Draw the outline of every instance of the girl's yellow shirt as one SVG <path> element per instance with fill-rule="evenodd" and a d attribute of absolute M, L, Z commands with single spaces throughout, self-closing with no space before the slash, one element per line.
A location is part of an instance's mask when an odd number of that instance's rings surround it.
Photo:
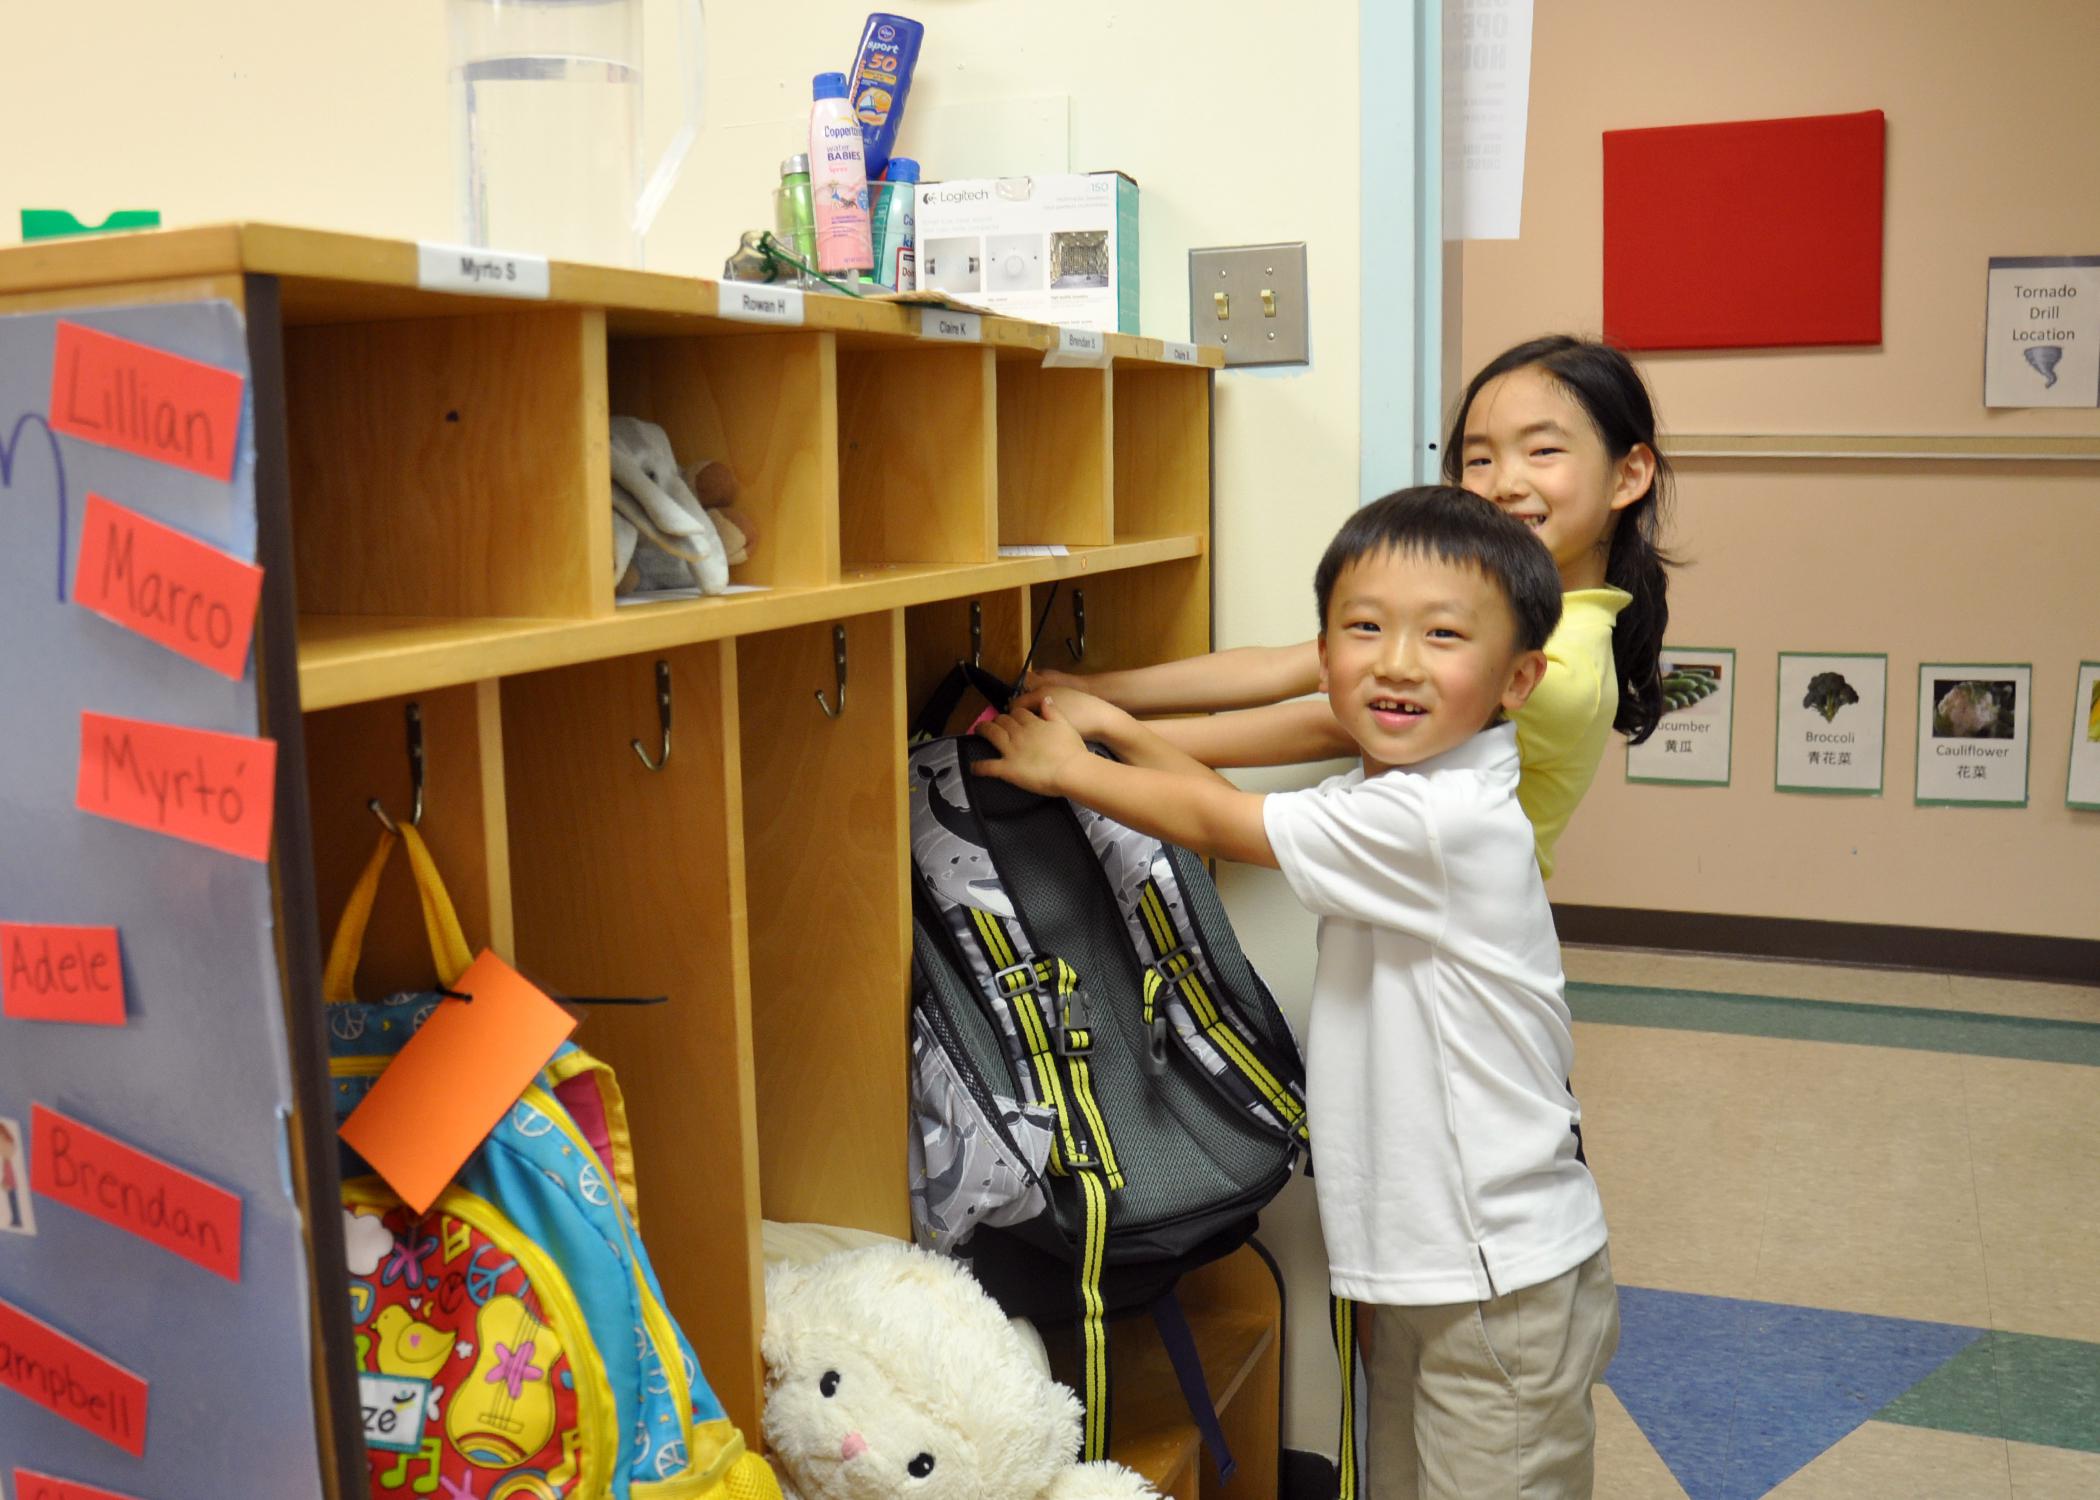
<path fill-rule="evenodd" d="M 1544 877 L 1553 875 L 1555 844 L 1594 778 L 1617 711 L 1620 697 L 1611 640 L 1616 617 L 1631 600 L 1630 594 L 1609 586 L 1564 593 L 1562 621 L 1545 645 L 1548 669 L 1523 708 L 1515 715 L 1521 771 L 1517 796 L 1534 829 L 1538 863 Z"/>

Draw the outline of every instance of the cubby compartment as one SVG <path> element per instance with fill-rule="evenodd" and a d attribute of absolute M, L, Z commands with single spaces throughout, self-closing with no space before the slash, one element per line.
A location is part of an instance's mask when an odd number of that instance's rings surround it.
<path fill-rule="evenodd" d="M 1209 530 L 1212 378 L 1208 370 L 1125 361 L 1116 364 L 1113 375 L 1113 457 L 1115 534 L 1118 541 L 1205 533 Z"/>
<path fill-rule="evenodd" d="M 615 1067 L 632 1125 L 644 1231 L 671 1310 L 692 1339 L 711 1384 L 745 1432 L 755 1431 L 761 1382 L 756 1340 L 762 1308 L 749 985 L 742 924 L 745 908 L 736 654 L 729 643 L 713 642 L 514 677 L 502 683 L 519 966 L 565 996 L 666 997 L 661 1005 L 592 1007 L 576 1036 L 579 1043 Z M 672 734 L 669 753 L 653 771 L 636 755 L 637 740 L 654 762 L 663 751 L 656 662 L 668 668 Z"/>
<path fill-rule="evenodd" d="M 764 1212 L 768 1218 L 844 1225 L 909 1236 L 906 1163 L 908 930 L 903 611 L 893 610 L 741 638 L 737 644 L 754 1047 L 759 1103 L 756 1138 Z M 846 664 L 843 689 L 835 663 L 841 628 Z"/>
<path fill-rule="evenodd" d="M 999 542 L 1002 546 L 1039 545 L 1098 546 L 1114 541 L 1111 371 L 1104 368 L 1045 367 L 1035 351 L 1015 351 L 999 359 L 997 367 Z"/>
<path fill-rule="evenodd" d="M 304 726 L 316 904 L 326 942 L 379 838 L 380 826 L 369 805 L 375 798 L 389 817 L 405 821 L 415 817 L 416 799 L 408 744 L 410 704 L 416 709 L 424 768 L 419 831 L 428 844 L 471 947 L 512 953 L 513 930 L 504 761 L 497 683 L 486 681 L 404 697 L 388 698 L 307 714 Z M 428 988 L 433 979 L 432 955 L 405 856 L 397 853 L 384 879 L 369 923 L 357 976 L 358 997 L 372 999 L 399 990 Z"/>
<path fill-rule="evenodd" d="M 614 334 L 606 355 L 609 414 L 633 416 L 663 426 L 682 468 L 717 459 L 728 464 L 739 482 L 737 505 L 754 520 L 759 535 L 749 562 L 732 570 L 732 582 L 770 588 L 820 586 L 838 581 L 840 566 L 837 368 L 831 332 L 804 332 L 764 335 Z M 610 548 L 610 509 L 598 516 Z M 608 549 L 606 597 L 611 598 Z"/>
<path fill-rule="evenodd" d="M 610 609 L 609 477 L 605 457 L 604 314 L 596 309 L 536 308 L 458 316 L 292 327 L 283 333 L 297 596 L 302 614 L 433 618 L 506 617 L 584 618 Z"/>
<path fill-rule="evenodd" d="M 848 574 L 903 564 L 987 562 L 995 558 L 999 539 L 994 353 L 977 345 L 878 346 L 841 343 L 837 356 L 841 560 Z"/>
<path fill-rule="evenodd" d="M 916 717 L 954 667 L 977 650 L 979 663 L 994 676 L 1008 683 L 1015 678 L 1025 657 L 1031 620 L 1026 616 L 1026 589 L 1001 589 L 966 598 L 942 600 L 906 610 L 906 710 Z M 985 705 L 976 694 L 966 694 L 948 722 L 935 732 L 961 732 Z"/>
<path fill-rule="evenodd" d="M 1039 584 L 1030 589 L 1030 623 L 1042 612 L 1051 587 L 1058 589 L 1042 631 L 1046 638 L 1036 655 L 1036 665 L 1081 673 L 1093 673 L 1147 665 L 1206 653 L 1210 650 L 1209 567 L 1206 554 L 1119 571 L 1077 576 L 1057 585 Z"/>

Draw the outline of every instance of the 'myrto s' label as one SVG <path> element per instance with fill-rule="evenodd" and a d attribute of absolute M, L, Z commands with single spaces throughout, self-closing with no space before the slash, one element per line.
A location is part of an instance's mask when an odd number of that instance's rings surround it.
<path fill-rule="evenodd" d="M 455 245 L 418 242 L 418 284 L 421 289 L 535 300 L 547 299 L 550 288 L 549 263 L 545 257 Z"/>
<path fill-rule="evenodd" d="M 1186 365 L 1195 365 L 1199 363 L 1196 346 L 1191 343 L 1166 342 L 1163 346 L 1163 358 L 1171 363 Z"/>
<path fill-rule="evenodd" d="M 719 289 L 718 315 L 724 319 L 800 327 L 805 322 L 804 293 L 799 289 L 731 282 L 723 282 Z"/>
<path fill-rule="evenodd" d="M 982 320 L 980 315 L 933 308 L 922 311 L 920 318 L 920 337 L 926 340 L 965 343 L 979 343 L 982 339 Z"/>

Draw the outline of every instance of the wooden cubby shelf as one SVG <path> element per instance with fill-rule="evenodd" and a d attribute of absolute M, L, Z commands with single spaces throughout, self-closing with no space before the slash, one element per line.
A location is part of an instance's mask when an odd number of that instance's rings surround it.
<path fill-rule="evenodd" d="M 374 841 L 368 798 L 407 811 L 403 712 L 418 705 L 428 766 L 423 827 L 473 946 L 491 946 L 561 993 L 667 997 L 661 1006 L 593 1010 L 578 1037 L 617 1068 L 631 1115 L 644 1230 L 667 1295 L 733 1419 L 756 1440 L 761 1396 L 762 1218 L 812 1220 L 907 1235 L 909 883 L 905 745 L 912 712 L 972 643 L 994 674 L 1018 670 L 1048 588 L 1063 586 L 1040 660 L 1065 666 L 1077 594 L 1086 596 L 1086 670 L 1203 651 L 1209 644 L 1212 352 L 1171 361 L 1159 341 L 1110 334 L 1107 366 L 1046 368 L 1056 329 L 985 316 L 978 345 L 922 341 L 915 307 L 812 295 L 796 328 L 723 320 L 712 281 L 556 263 L 540 303 L 423 289 L 412 243 L 238 224 L 0 250 L 0 311 L 223 298 L 249 319 L 258 520 L 279 547 L 263 617 L 262 698 L 304 737 L 303 798 L 276 822 L 285 991 L 294 1010 L 294 1076 L 319 1087 L 318 954 Z M 613 597 L 608 423 L 619 414 L 662 424 L 682 462 L 729 462 L 760 537 L 730 596 L 621 606 Z M 1272 1500 L 1280 1308 L 1252 1251 L 1190 1279 L 1187 1303 L 1244 1472 L 1226 1494 Z M 1181 1500 L 1198 1493 L 1195 1438 L 1148 1336 L 1118 1339 L 1123 1456 Z M 335 1265 L 314 1265 L 312 1319 L 324 1451 L 348 1455 L 323 1488 L 356 1495 L 355 1380 Z M 359 982 L 366 997 L 430 981 L 418 905 L 398 873 L 376 909 Z M 301 1119 L 302 1205 L 313 1223 L 333 1220 L 335 1154 L 328 1120 Z M 670 757 L 650 770 L 629 742 L 658 750 L 657 664 L 674 703 Z M 833 641 L 843 629 L 848 662 L 843 712 L 837 707 Z"/>

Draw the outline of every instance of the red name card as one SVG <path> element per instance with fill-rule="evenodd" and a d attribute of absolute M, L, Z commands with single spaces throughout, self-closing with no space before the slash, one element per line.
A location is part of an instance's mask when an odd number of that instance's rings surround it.
<path fill-rule="evenodd" d="M 576 1025 L 575 1019 L 492 952 L 486 949 L 452 986 L 471 1001 L 447 1001 L 402 1048 L 338 1132 L 377 1171 L 413 1211 L 423 1213 L 511 1107 Z"/>
<path fill-rule="evenodd" d="M 262 579 L 261 569 L 91 492 L 87 498 L 82 543 L 74 586 L 75 602 L 153 641 L 238 681 L 243 675 Z"/>
<path fill-rule="evenodd" d="M 83 711 L 76 802 L 82 811 L 261 861 L 268 859 L 274 806 L 275 741 L 114 717 Z"/>
<path fill-rule="evenodd" d="M 117 928 L 104 926 L 37 925 L 0 922 L 0 1012 L 10 1019 L 124 1026 L 126 1018 Z"/>
<path fill-rule="evenodd" d="M 14 1491 L 16 1500 L 135 1500 L 133 1497 L 23 1469 L 17 1467 L 14 1472 Z"/>
<path fill-rule="evenodd" d="M 245 380 L 241 374 L 175 355 L 73 323 L 57 323 L 49 421 L 54 429 L 75 437 L 222 480 L 232 478 Z"/>
<path fill-rule="evenodd" d="M 0 1300 L 0 1385 L 72 1422 L 137 1457 L 143 1457 L 148 1413 L 148 1386 L 142 1379 L 6 1302 Z"/>
<path fill-rule="evenodd" d="M 45 1106 L 33 1102 L 31 1186 L 42 1197 L 70 1206 L 234 1281 L 240 1280 L 242 1203 L 238 1197 Z"/>

